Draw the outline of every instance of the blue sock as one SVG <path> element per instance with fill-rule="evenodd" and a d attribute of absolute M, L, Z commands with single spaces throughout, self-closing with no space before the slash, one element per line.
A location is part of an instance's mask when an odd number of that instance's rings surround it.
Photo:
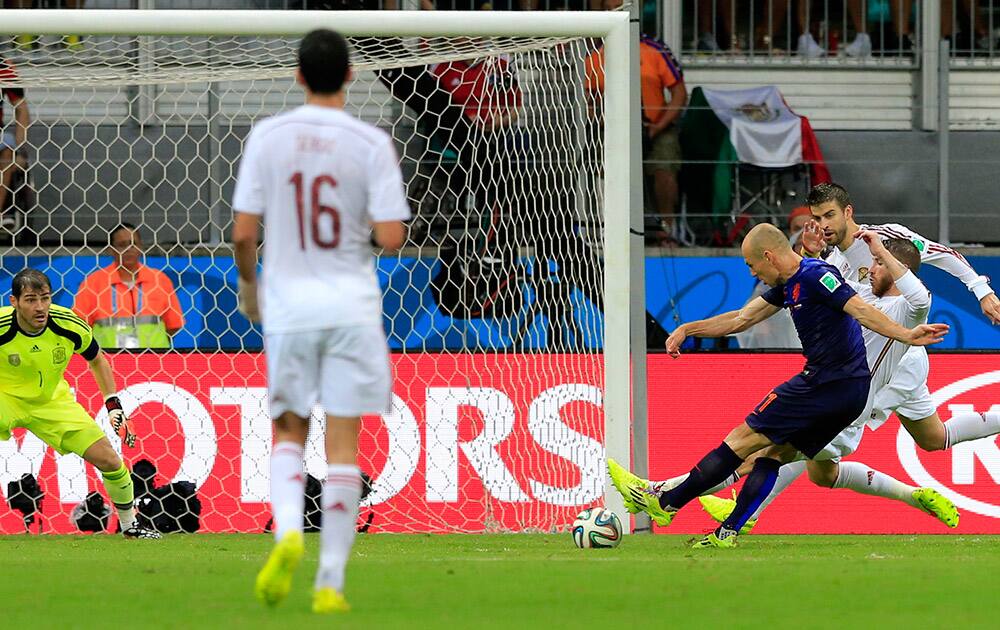
<path fill-rule="evenodd" d="M 778 471 L 782 464 L 776 459 L 761 457 L 755 461 L 754 468 L 746 480 L 737 498 L 736 506 L 733 511 L 722 524 L 722 528 L 737 532 L 742 528 L 770 493 L 774 486 L 778 475 Z"/>
<path fill-rule="evenodd" d="M 660 497 L 660 505 L 665 509 L 679 509 L 728 477 L 742 464 L 743 460 L 737 456 L 727 444 L 723 443 L 718 447 L 710 452 L 691 470 L 686 480 L 672 490 L 662 493 Z"/>

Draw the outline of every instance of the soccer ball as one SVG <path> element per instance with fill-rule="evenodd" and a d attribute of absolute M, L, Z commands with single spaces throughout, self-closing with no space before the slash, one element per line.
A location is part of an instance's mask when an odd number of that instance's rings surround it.
<path fill-rule="evenodd" d="M 573 523 L 571 531 L 574 542 L 578 548 L 611 548 L 616 547 L 620 544 L 622 535 L 622 526 L 618 516 L 611 511 L 601 507 L 593 507 L 585 510 L 579 514 Z"/>

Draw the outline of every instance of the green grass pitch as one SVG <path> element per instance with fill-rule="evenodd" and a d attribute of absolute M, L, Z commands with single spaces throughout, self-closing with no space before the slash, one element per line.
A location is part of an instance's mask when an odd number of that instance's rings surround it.
<path fill-rule="evenodd" d="M 615 550 L 579 550 L 568 535 L 359 535 L 348 571 L 347 595 L 354 611 L 333 619 L 309 613 L 311 582 L 316 567 L 318 538 L 307 534 L 307 555 L 289 598 L 277 609 L 264 609 L 251 596 L 252 583 L 272 540 L 266 535 L 174 535 L 159 541 L 127 541 L 115 536 L 0 536 L 0 588 L 5 602 L 2 626 L 10 628 L 166 628 L 571 628 L 612 624 L 622 627 L 876 627 L 997 627 L 996 597 L 1000 567 L 1000 536 L 748 536 L 737 550 L 690 550 L 685 536 L 630 536 Z"/>

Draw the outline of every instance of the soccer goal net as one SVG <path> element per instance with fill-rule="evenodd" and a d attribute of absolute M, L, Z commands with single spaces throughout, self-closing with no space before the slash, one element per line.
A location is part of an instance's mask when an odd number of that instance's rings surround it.
<path fill-rule="evenodd" d="M 610 13 L 501 15 L 395 12 L 5 11 L 0 26 L 0 85 L 6 96 L 3 136 L 2 236 L 13 246 L 3 256 L 0 288 L 7 297 L 12 275 L 26 266 L 42 270 L 51 278 L 55 303 L 69 307 L 96 326 L 139 438 L 136 448 L 123 447 L 110 428 L 93 378 L 79 358 L 69 363 L 67 381 L 144 483 L 137 484 L 139 509 L 161 530 L 262 531 L 269 518 L 269 457 L 272 438 L 260 331 L 236 312 L 236 273 L 229 242 L 232 190 L 244 140 L 253 123 L 304 102 L 294 79 L 298 39 L 310 29 L 324 25 L 349 35 L 355 76 L 348 89 L 347 111 L 393 134 L 414 216 L 406 246 L 399 254 L 376 254 L 395 378 L 392 412 L 363 420 L 360 467 L 372 478 L 360 515 L 373 532 L 561 530 L 583 507 L 605 503 L 605 454 L 629 460 L 629 247 L 627 15 Z M 0 442 L 0 490 L 8 496 L 25 474 L 35 475 L 44 494 L 38 517 L 46 531 L 76 532 L 72 510 L 102 485 L 94 471 L 73 454 L 59 456 L 32 432 L 15 428 L 12 440 Z M 307 449 L 307 472 L 324 477 L 322 409 L 316 408 Z M 2 508 L 0 533 L 24 531 L 23 512 Z M 137 239 L 110 247 L 114 227 L 133 225 Z"/>

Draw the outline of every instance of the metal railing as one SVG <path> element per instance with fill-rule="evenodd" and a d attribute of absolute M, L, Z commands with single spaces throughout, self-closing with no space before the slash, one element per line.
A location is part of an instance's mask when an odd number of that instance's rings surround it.
<path fill-rule="evenodd" d="M 735 63 L 855 66 L 853 65 L 919 66 L 924 28 L 920 0 L 717 0 L 680 0 L 682 20 L 680 50 L 689 64 Z M 951 43 L 951 65 L 988 65 L 1000 55 L 1000 13 L 998 0 L 953 0 L 940 4 L 940 11 L 930 11 L 926 17 L 931 20 L 938 13 L 940 21 L 935 30 Z"/>

